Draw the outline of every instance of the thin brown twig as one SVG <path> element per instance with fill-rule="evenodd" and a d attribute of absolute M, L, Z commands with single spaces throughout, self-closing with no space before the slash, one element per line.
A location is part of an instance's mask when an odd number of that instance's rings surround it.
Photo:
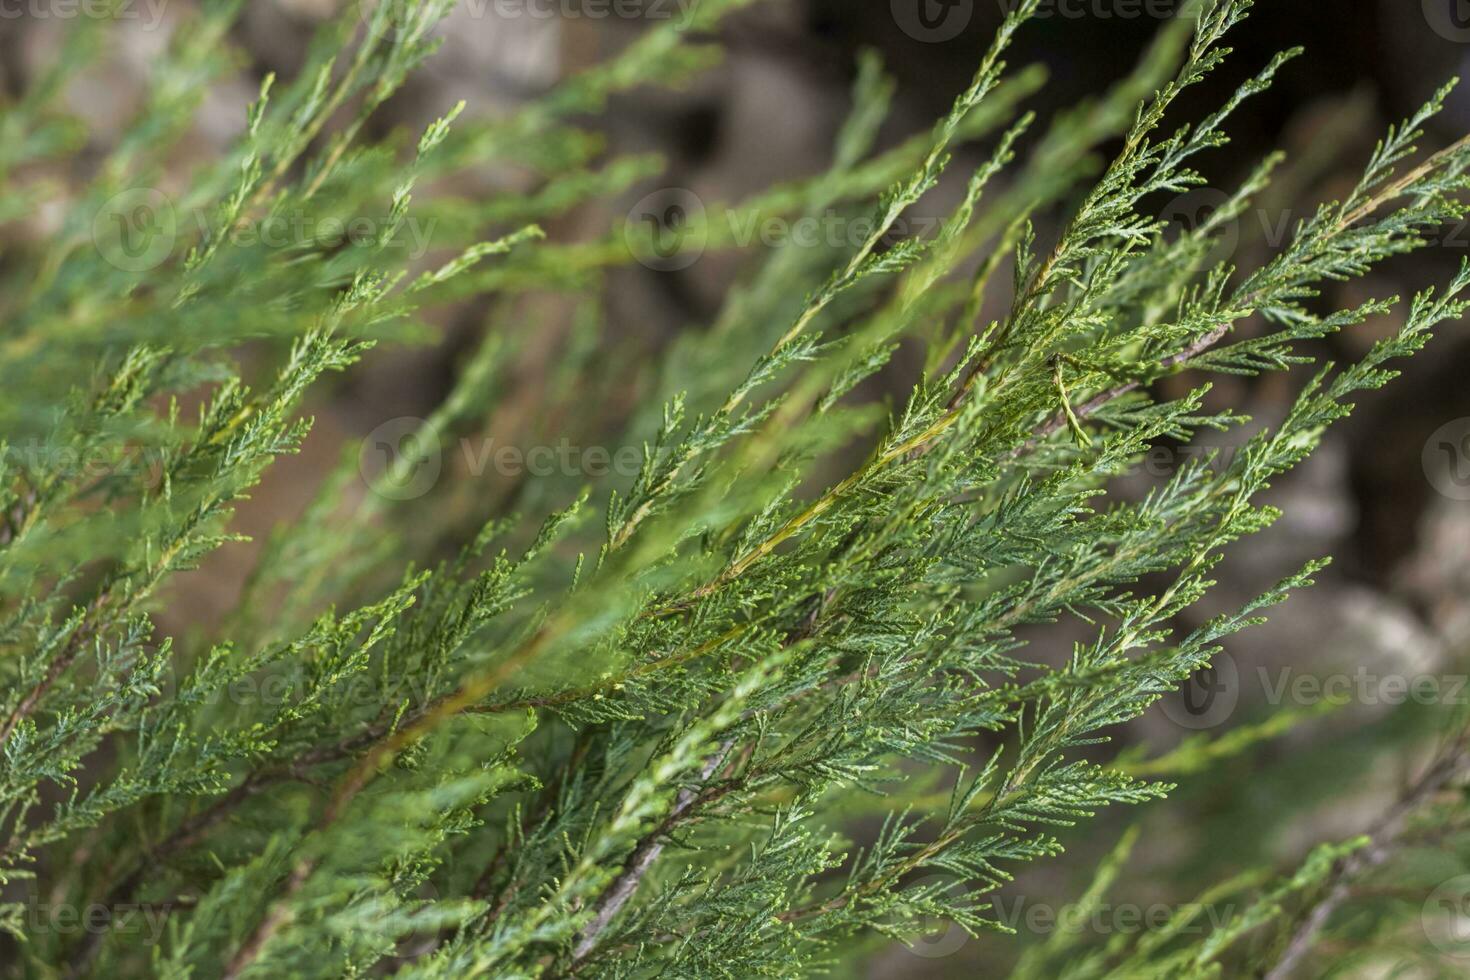
<path fill-rule="evenodd" d="M 212 804 L 181 824 L 169 837 L 145 851 L 132 870 L 111 889 L 104 900 L 89 907 L 100 907 L 108 911 L 128 903 L 148 872 L 198 843 L 209 829 L 218 824 L 237 806 L 279 782 L 293 778 L 305 780 L 299 765 L 283 770 L 261 771 L 248 778 Z M 85 974 L 96 956 L 107 933 L 106 928 L 88 929 L 87 938 L 71 957 L 72 963 L 67 975 L 75 977 Z"/>
<path fill-rule="evenodd" d="M 110 590 L 104 590 L 96 595 L 84 610 L 82 617 L 60 653 L 52 659 L 44 675 L 26 694 L 0 725 L 0 746 L 4 745 L 22 721 L 33 713 L 45 695 L 80 654 L 85 643 L 104 629 L 104 624 L 99 623 L 97 618 L 111 599 Z"/>
<path fill-rule="evenodd" d="M 727 756 L 733 744 L 733 739 L 726 739 L 701 768 L 698 786 L 686 786 L 679 791 L 673 808 L 659 826 L 636 846 L 623 871 L 598 901 L 593 918 L 581 931 L 572 954 L 572 971 L 593 952 L 600 936 L 635 893 L 645 875 L 662 853 L 667 833 L 697 802 L 706 784 Z"/>
<path fill-rule="evenodd" d="M 1353 880 L 1384 863 L 1392 854 L 1402 840 L 1408 819 L 1451 782 L 1470 772 L 1470 755 L 1465 752 L 1465 739 L 1462 735 L 1456 750 L 1441 758 L 1420 779 L 1367 833 L 1369 844 L 1339 861 L 1333 869 L 1325 895 L 1298 924 L 1287 946 L 1273 967 L 1263 975 L 1263 980 L 1288 980 L 1312 949 L 1320 931 L 1333 914 L 1350 897 Z"/>

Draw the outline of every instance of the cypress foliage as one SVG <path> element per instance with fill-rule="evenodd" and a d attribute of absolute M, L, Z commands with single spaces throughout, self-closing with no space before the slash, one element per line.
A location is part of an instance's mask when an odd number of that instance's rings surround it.
<path fill-rule="evenodd" d="M 1436 229 L 1463 216 L 1470 141 L 1422 154 L 1415 145 L 1449 89 L 1384 137 L 1349 196 L 1310 211 L 1259 269 L 1212 263 L 1218 237 L 1267 185 L 1280 159 L 1266 159 L 1207 222 L 1180 235 L 1149 215 L 1153 201 L 1203 184 L 1195 157 L 1226 144 L 1225 125 L 1297 52 L 1271 60 L 1201 122 L 1180 123 L 1174 103 L 1220 68 L 1249 0 L 1204 0 L 1165 27 L 1131 77 L 1047 124 L 1023 110 L 1039 79 L 1004 62 L 1039 1 L 1016 3 L 950 112 L 929 132 L 875 151 L 893 89 L 874 58 L 863 62 L 828 172 L 694 214 L 679 228 L 619 224 L 591 241 L 549 240 L 541 227 L 582 201 L 620 194 L 658 172 L 656 159 L 607 156 L 585 124 L 614 92 L 684 82 L 719 57 L 710 29 L 747 0 L 708 0 L 505 119 L 467 121 L 454 109 L 415 138 L 365 139 L 366 123 L 437 46 L 430 33 L 451 0 L 389 0 L 347 13 L 317 39 L 296 79 L 265 79 L 232 150 L 181 179 L 168 164 L 209 89 L 232 70 L 224 40 L 239 3 L 206 0 L 153 65 L 148 99 L 48 236 L 5 255 L 0 536 L 0 868 L 11 976 L 721 977 L 851 975 L 866 954 L 948 918 L 973 934 L 1009 930 L 993 900 L 1029 864 L 1066 861 L 1058 835 L 1109 807 L 1142 804 L 1286 726 L 1194 739 L 1160 760 L 1117 755 L 1105 743 L 1323 567 L 1314 560 L 1243 607 L 1181 633 L 1177 614 L 1205 599 L 1224 549 L 1276 521 L 1260 494 L 1469 303 L 1470 268 L 1415 295 L 1323 311 L 1318 289 L 1430 244 Z M 619 444 L 643 446 L 636 475 L 529 479 L 506 501 L 415 483 L 443 448 L 490 425 L 524 323 L 497 305 L 447 397 L 364 492 L 355 450 L 324 483 L 308 514 L 265 541 L 233 613 L 181 636 L 154 625 L 175 581 L 217 550 L 242 547 L 231 516 L 273 462 L 308 437 L 302 401 L 377 345 L 423 341 L 434 312 L 470 298 L 559 291 L 581 304 L 580 334 L 543 394 L 562 436 L 598 442 L 608 366 L 592 356 L 609 275 L 637 261 L 738 247 L 734 228 L 836 211 L 871 230 L 850 244 L 777 250 L 743 280 L 712 325 L 679 336 L 643 378 Z M 1186 912 L 1128 942 L 1081 948 L 1061 937 L 1026 951 L 1017 976 L 1215 977 L 1290 967 L 1309 951 L 1344 879 L 1375 866 L 1402 819 L 1349 842 L 1326 841 L 1298 868 L 1224 882 L 1236 913 L 1202 932 Z M 0 153 L 0 216 L 19 221 L 62 193 L 33 176 L 75 155 L 84 135 L 57 103 L 65 81 L 107 45 L 105 24 L 79 21 L 48 74 L 5 111 Z M 1247 421 L 1206 405 L 1209 375 L 1309 370 L 1291 409 L 1229 457 L 1195 459 L 1138 500 L 1106 493 L 1159 442 Z M 973 141 L 990 148 L 956 208 L 927 236 L 891 235 Z M 491 161 L 520 164 L 538 177 L 533 194 L 472 199 L 422 190 Z M 1401 325 L 1354 364 L 1313 367 L 1309 341 L 1388 315 Z M 1451 741 L 1403 811 L 1455 825 L 1439 794 L 1463 772 L 1460 741 Z M 1043 655 L 1048 625 L 1077 617 L 1093 631 L 1063 659 Z M 314 230 L 284 247 L 240 231 L 276 218 Z M 1130 855 L 1126 838 L 1081 901 L 1097 903 Z M 414 222 L 433 219 L 433 262 L 406 253 Z M 86 930 L 58 930 L 40 907 L 93 915 Z M 1065 203 L 1068 218 L 1044 245 L 1031 221 Z M 1005 316 L 981 323 L 986 294 L 1010 287 Z M 910 393 L 891 407 L 874 396 L 878 376 Z M 905 376 L 899 347 L 921 352 L 919 376 Z M 328 235 L 365 217 L 370 234 Z"/>

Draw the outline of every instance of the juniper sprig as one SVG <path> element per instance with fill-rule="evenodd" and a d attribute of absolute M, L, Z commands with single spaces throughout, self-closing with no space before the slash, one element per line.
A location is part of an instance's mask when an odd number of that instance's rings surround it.
<path fill-rule="evenodd" d="M 1151 761 L 1114 753 L 1107 741 L 1323 567 L 1314 560 L 1243 607 L 1182 631 L 1178 614 L 1205 599 L 1226 548 L 1277 520 L 1261 493 L 1469 303 L 1470 264 L 1443 288 L 1326 310 L 1323 284 L 1364 277 L 1464 215 L 1470 139 L 1408 163 L 1449 88 L 1385 137 L 1347 198 L 1318 206 L 1259 268 L 1211 263 L 1219 237 L 1267 186 L 1281 158 L 1264 160 L 1209 220 L 1180 235 L 1150 213 L 1154 201 L 1204 184 L 1196 159 L 1226 144 L 1228 123 L 1298 52 L 1261 66 L 1198 124 L 1175 121 L 1180 96 L 1217 76 L 1249 0 L 1203 0 L 1169 23 L 1129 78 L 1046 126 L 1022 107 L 1042 78 L 1004 62 L 1040 0 L 1013 5 L 967 88 L 932 130 L 879 150 L 893 88 L 874 56 L 862 62 L 829 171 L 694 215 L 674 249 L 739 250 L 738 228 L 840 212 L 871 231 L 843 245 L 778 249 L 752 268 L 710 326 L 678 336 L 638 378 L 631 410 L 565 411 L 607 397 L 599 308 L 614 273 L 667 244 L 651 226 L 566 242 L 541 230 L 569 209 L 628 190 L 658 171 L 656 158 L 608 155 L 588 122 L 620 90 L 682 83 L 719 57 L 712 30 L 746 0 L 709 0 L 507 117 L 467 120 L 456 106 L 416 138 L 369 141 L 367 123 L 431 53 L 449 0 L 388 0 L 348 11 L 317 39 L 295 79 L 265 78 L 230 151 L 182 177 L 173 161 L 209 89 L 236 70 L 224 41 L 239 4 L 205 1 L 178 26 L 137 118 L 77 187 L 36 175 L 79 151 L 85 136 L 58 100 L 67 76 L 93 63 L 106 27 L 80 23 L 49 73 L 4 112 L 0 215 L 11 222 L 59 208 L 55 229 L 5 250 L 0 535 L 0 879 L 14 975 L 572 977 L 842 975 L 878 944 L 915 937 L 937 915 L 975 934 L 1008 929 L 990 902 L 1021 869 L 1062 855 L 1064 829 L 1171 791 L 1149 774 L 1187 776 L 1258 738 L 1230 734 Z M 375 348 L 432 339 L 438 310 L 488 297 L 490 314 L 451 391 L 368 489 L 351 450 L 303 516 L 263 542 L 231 614 L 186 631 L 163 628 L 177 582 L 216 552 L 243 547 L 231 518 L 276 459 L 302 449 L 313 392 Z M 454 440 L 491 426 L 526 327 L 520 296 L 561 293 L 578 309 L 576 334 L 541 395 L 560 436 L 643 447 L 635 476 L 526 478 L 498 497 L 440 486 L 416 501 L 392 492 Z M 1235 917 L 1198 936 L 1186 914 L 1124 948 L 1082 949 L 1064 935 L 1024 953 L 1016 976 L 1215 976 L 1299 960 L 1327 913 L 1288 922 L 1291 904 L 1360 871 L 1365 840 L 1323 844 L 1295 874 L 1227 881 L 1220 892 L 1247 895 Z M 1208 399 L 1208 375 L 1289 371 L 1315 362 L 1313 339 L 1394 315 L 1401 325 L 1354 364 L 1318 367 L 1287 412 L 1229 457 L 1197 459 L 1137 498 L 1109 491 L 1156 443 L 1247 422 Z M 534 174 L 530 193 L 468 198 L 447 179 L 496 161 Z M 365 217 L 372 233 L 340 239 L 313 232 L 282 246 L 238 231 L 291 216 L 315 230 Z M 892 232 L 944 180 L 964 190 L 928 236 Z M 37 902 L 103 911 L 83 935 L 36 925 Z M 1091 638 L 1054 657 L 1043 640 L 1063 618 L 1086 623 Z M 1127 838 L 1081 901 L 1100 902 L 1133 845 Z M 433 218 L 432 257 L 405 256 L 415 216 Z M 1275 923 L 1300 938 L 1264 952 L 1248 938 Z M 158 930 L 136 929 L 135 909 L 159 912 Z M 969 145 L 983 163 L 957 174 Z"/>

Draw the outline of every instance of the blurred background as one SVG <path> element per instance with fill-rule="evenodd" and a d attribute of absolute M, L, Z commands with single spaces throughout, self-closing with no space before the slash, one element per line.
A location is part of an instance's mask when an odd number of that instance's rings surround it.
<path fill-rule="evenodd" d="M 1436 678 L 1446 690 L 1465 668 L 1470 632 L 1470 324 L 1445 330 L 1395 385 L 1364 399 L 1353 418 L 1330 434 L 1322 451 L 1272 491 L 1285 516 L 1275 529 L 1238 547 L 1223 571 L 1219 602 L 1238 603 L 1316 555 L 1338 557 L 1316 588 L 1293 598 L 1266 627 L 1239 636 L 1211 676 L 1138 722 L 1119 739 L 1156 755 L 1196 732 L 1217 733 L 1258 721 L 1286 699 L 1304 711 L 1315 707 L 1311 694 L 1283 695 L 1281 682 L 1305 674 L 1371 677 L 1352 685 L 1349 705 L 1231 762 L 1206 785 L 1185 780 L 1170 804 L 1147 810 L 1142 868 L 1120 890 L 1141 908 L 1177 898 L 1185 879 L 1207 881 L 1262 862 L 1290 866 L 1313 841 L 1356 834 L 1390 803 L 1415 759 L 1396 742 L 1401 705 L 1373 677 Z M 614 201 L 576 208 L 548 230 L 558 239 L 587 238 L 621 225 L 635 201 L 678 187 L 705 201 L 737 201 L 780 181 L 821 173 L 827 167 L 861 51 L 875 49 L 898 82 L 898 96 L 883 138 L 888 145 L 927 128 L 968 81 L 1003 12 L 1004 0 L 772 0 L 737 15 L 721 31 L 727 60 L 688 89 L 620 95 L 600 121 L 612 153 L 662 153 L 667 170 Z M 1443 79 L 1470 67 L 1470 4 L 1462 0 L 1260 0 L 1220 78 L 1187 99 L 1180 117 L 1197 118 L 1282 48 L 1303 44 L 1308 51 L 1233 119 L 1231 146 L 1203 159 L 1211 187 L 1159 204 L 1159 216 L 1190 227 L 1264 154 L 1283 148 L 1293 162 L 1268 196 L 1236 223 L 1233 260 L 1254 265 L 1285 241 L 1291 225 L 1318 202 L 1344 195 L 1387 126 L 1421 106 Z M 569 0 L 464 0 L 441 29 L 445 44 L 430 64 L 372 123 L 378 132 L 421 127 L 463 98 L 470 114 L 503 115 L 550 90 L 559 80 L 605 58 L 694 0 L 618 3 Z M 240 517 L 240 529 L 257 536 L 298 514 L 346 444 L 394 418 L 428 415 L 447 388 L 493 297 L 477 299 L 438 324 L 440 343 L 376 354 L 313 408 L 319 420 L 304 453 L 279 465 Z M 1044 66 L 1049 80 L 1030 102 L 1046 118 L 1125 74 L 1175 5 L 1169 0 L 1043 0 L 1044 16 L 1021 32 L 1009 61 Z M 727 292 L 760 257 L 760 243 L 735 254 L 711 254 L 683 270 L 624 269 L 609 280 L 604 328 L 638 361 L 652 361 L 680 331 L 713 321 Z M 213 94 L 195 146 L 205 157 L 233 138 L 263 73 L 293 74 L 316 27 L 341 11 L 339 0 L 249 0 L 232 40 L 245 60 L 235 86 Z M 102 74 L 75 80 L 67 100 L 91 124 L 98 147 L 138 101 L 150 62 L 187 0 L 133 0 Z M 971 938 L 941 922 L 927 943 L 884 951 L 871 964 L 872 977 L 972 977 L 1006 969 L 1022 947 L 1055 929 L 1021 915 L 1021 939 Z M 1470 226 L 1446 230 L 1439 246 L 1323 296 L 1335 308 L 1444 282 L 1470 253 Z M 1121 834 L 1131 814 L 1111 814 L 1070 844 L 1074 859 L 1045 865 L 1006 893 L 1010 909 L 1060 908 L 1086 884 L 1065 869 L 1089 867 Z M 16 3 L 0 13 L 0 84 L 18 94 L 49 57 L 68 22 L 37 5 Z M 574 341 L 573 311 L 554 296 L 525 298 L 517 311 L 536 331 L 526 339 L 516 380 L 531 405 L 553 357 Z M 228 609 L 249 567 L 249 549 L 226 550 L 188 583 L 186 601 L 172 604 L 175 629 Z M 1301 377 L 1217 378 L 1216 398 L 1262 421 L 1280 417 Z M 1440 146 L 1470 131 L 1470 86 L 1455 92 L 1425 142 Z M 1128 493 L 1166 476 L 1201 447 L 1180 445 L 1152 453 Z M 1393 326 L 1380 321 L 1323 343 L 1326 357 L 1351 358 Z M 512 445 L 537 421 L 515 415 L 513 396 L 493 434 Z M 1337 752 L 1343 766 L 1294 764 L 1303 739 Z M 487 190 L 525 187 L 529 176 L 509 168 L 476 175 Z M 957 197 L 957 187 L 936 190 L 936 216 Z M 587 410 L 624 416 L 627 405 L 602 404 Z M 1046 644 L 1065 650 L 1064 630 L 1050 630 Z M 1287 795 L 1297 811 L 1288 822 L 1276 814 Z M 46 235 L 44 216 L 17 233 Z"/>

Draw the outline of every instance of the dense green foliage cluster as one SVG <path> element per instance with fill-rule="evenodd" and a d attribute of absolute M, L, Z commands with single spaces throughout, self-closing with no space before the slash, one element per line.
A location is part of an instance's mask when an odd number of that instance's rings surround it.
<path fill-rule="evenodd" d="M 1170 790 L 1150 775 L 1195 771 L 1270 732 L 1191 740 L 1166 760 L 1117 759 L 1103 744 L 1321 567 L 1312 563 L 1244 608 L 1179 634 L 1173 618 L 1205 596 L 1223 549 L 1279 516 L 1257 497 L 1440 325 L 1464 313 L 1470 268 L 1440 289 L 1323 312 L 1317 288 L 1418 248 L 1463 212 L 1470 143 L 1416 158 L 1415 142 L 1445 93 L 1385 137 L 1350 196 L 1304 215 L 1284 248 L 1258 269 L 1211 264 L 1216 238 L 1267 184 L 1279 159 L 1266 160 L 1210 219 L 1180 235 L 1149 216 L 1154 202 L 1202 184 L 1194 158 L 1225 143 L 1226 117 L 1270 83 L 1289 55 L 1260 68 L 1202 122 L 1183 126 L 1170 110 L 1220 66 L 1246 0 L 1201 2 L 1166 27 L 1130 77 L 1045 126 L 1022 109 L 1039 73 L 1007 71 L 1003 54 L 1038 2 L 1017 3 L 950 113 L 930 132 L 875 150 L 893 88 L 874 59 L 863 63 L 828 173 L 709 210 L 675 240 L 727 251 L 747 218 L 867 217 L 871 234 L 847 247 L 776 249 L 741 282 L 715 323 L 682 333 L 636 381 L 638 407 L 609 432 L 627 375 L 594 354 L 609 275 L 671 245 L 663 231 L 620 223 L 596 241 L 550 241 L 537 226 L 595 197 L 616 197 L 659 172 L 657 159 L 609 156 L 588 123 L 610 95 L 641 85 L 678 85 L 719 57 L 710 32 L 741 0 L 708 0 L 509 117 L 467 122 L 452 110 L 417 138 L 365 142 L 366 123 L 435 47 L 430 33 L 451 0 L 384 1 L 325 30 L 294 80 L 263 84 L 231 152 L 182 176 L 172 161 L 211 85 L 237 68 L 225 40 L 238 3 L 201 2 L 154 65 L 147 104 L 78 189 L 41 177 L 86 140 L 57 99 L 108 42 L 105 22 L 77 22 L 52 68 L 0 121 L 0 220 L 22 221 L 58 203 L 59 227 L 5 252 L 0 547 L 0 874 L 14 976 L 752 977 L 852 971 L 863 954 L 950 918 L 975 933 L 1002 925 L 989 901 L 1027 863 L 1058 861 L 1058 830 Z M 173 637 L 154 626 L 176 580 L 218 549 L 240 548 L 231 515 L 271 463 L 308 437 L 302 400 L 376 346 L 422 341 L 435 310 L 489 296 L 491 313 L 451 392 L 372 493 L 363 488 L 354 446 L 303 518 L 265 541 L 232 615 Z M 549 439 L 644 447 L 637 476 L 529 478 L 496 500 L 445 481 L 417 500 L 391 492 L 444 443 L 492 428 L 504 373 L 530 331 L 516 299 L 553 290 L 579 303 L 577 333 L 542 390 Z M 1372 839 L 1323 845 L 1298 872 L 1235 880 L 1236 913 L 1201 936 L 1187 915 L 1107 948 L 1037 947 L 1017 967 L 1021 976 L 1218 976 L 1299 956 L 1295 909 L 1343 874 Z M 1400 325 L 1356 363 L 1317 372 L 1287 414 L 1227 459 L 1193 461 L 1138 500 L 1104 494 L 1158 442 L 1246 421 L 1205 406 L 1208 374 L 1283 371 L 1309 361 L 1303 343 L 1387 315 Z M 953 212 L 927 236 L 890 235 L 971 143 L 990 148 Z M 457 197 L 448 179 L 493 162 L 536 174 L 532 194 Z M 1088 620 L 1095 637 L 1061 659 L 1026 654 L 1049 622 Z M 274 218 L 371 232 L 276 241 L 236 232 Z M 433 220 L 432 260 L 404 254 L 410 220 Z M 164 207 L 208 221 L 176 220 L 163 255 L 148 255 Z M 102 910 L 87 929 L 59 929 L 43 909 Z M 979 315 L 1009 270 L 1009 312 L 986 326 Z M 1065 207 L 1066 220 L 1043 248 L 1031 220 Z M 1087 896 L 1097 902 L 1127 851 L 1119 849 Z M 1423 798 L 1463 771 L 1452 754 Z M 893 407 L 876 394 L 899 382 L 912 393 Z"/>

